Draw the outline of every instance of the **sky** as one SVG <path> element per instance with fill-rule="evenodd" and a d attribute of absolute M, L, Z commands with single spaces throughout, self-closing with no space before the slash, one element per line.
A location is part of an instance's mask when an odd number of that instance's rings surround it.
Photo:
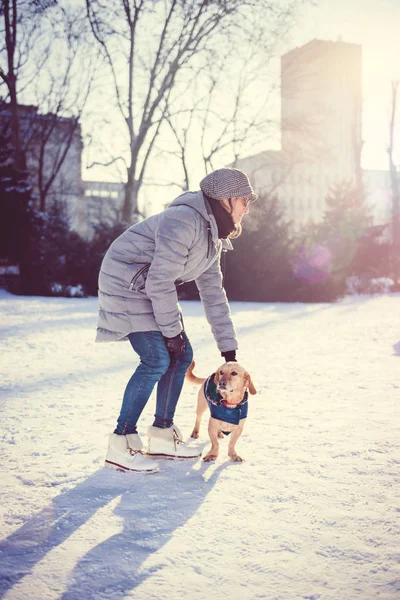
<path fill-rule="evenodd" d="M 1 424 L 0 447 L 0 598 L 7 600 L 227 600 L 398 600 L 400 593 L 399 568 L 400 446 L 399 364 L 400 360 L 400 295 L 348 297 L 334 304 L 231 303 L 232 313 L 239 340 L 238 359 L 250 372 L 258 394 L 250 396 L 248 417 L 236 449 L 245 462 L 232 464 L 227 457 L 228 438 L 222 439 L 218 461 L 159 461 L 160 472 L 149 475 L 119 472 L 104 468 L 108 436 L 114 427 L 124 388 L 138 360 L 127 342 L 94 344 L 98 299 L 45 298 L 13 296 L 0 289 L 1 373 L 0 404 Z M 221 359 L 199 302 L 182 302 L 186 329 L 194 349 L 197 375 L 206 377 L 216 371 Z M 188 439 L 194 423 L 198 387 L 185 382 L 175 419 L 188 443 L 196 444 L 205 455 L 210 446 L 205 414 L 199 440 Z M 139 422 L 139 432 L 145 444 L 147 427 L 152 421 L 155 405 L 153 394 Z"/>

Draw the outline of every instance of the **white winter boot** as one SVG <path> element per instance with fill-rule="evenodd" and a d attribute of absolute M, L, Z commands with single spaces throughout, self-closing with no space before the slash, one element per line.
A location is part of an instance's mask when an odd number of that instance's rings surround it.
<path fill-rule="evenodd" d="M 148 427 L 148 450 L 147 455 L 163 458 L 178 459 L 187 459 L 200 457 L 201 453 L 198 449 L 191 448 L 185 445 L 182 439 L 182 435 L 176 425 L 174 425 L 169 428 L 164 429 L 152 426 Z"/>
<path fill-rule="evenodd" d="M 108 450 L 105 461 L 105 466 L 111 468 L 118 470 L 146 473 L 153 473 L 159 471 L 158 463 L 144 456 L 142 449 L 142 443 L 138 434 L 120 435 L 113 433 L 109 435 L 109 443 Z"/>

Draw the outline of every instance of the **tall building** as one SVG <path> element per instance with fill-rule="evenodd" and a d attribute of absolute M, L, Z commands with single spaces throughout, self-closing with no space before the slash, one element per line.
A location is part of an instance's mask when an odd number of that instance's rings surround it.
<path fill-rule="evenodd" d="M 375 221 L 380 223 L 387 213 L 389 190 L 385 187 L 389 178 L 361 170 L 362 134 L 362 113 L 361 46 L 343 42 L 312 40 L 303 46 L 292 50 L 281 57 L 281 151 L 275 152 L 267 151 L 238 161 L 236 165 L 250 174 L 258 190 L 265 194 L 277 196 L 286 210 L 288 217 L 297 228 L 310 221 L 318 222 L 323 218 L 326 197 L 330 188 L 345 181 L 364 186 L 366 193 L 376 200 L 375 180 L 380 182 L 379 202 L 385 206 L 373 206 Z"/>
<path fill-rule="evenodd" d="M 281 57 L 281 122 L 282 150 L 286 157 L 296 161 L 315 159 L 322 166 L 327 165 L 331 174 L 340 177 L 345 176 L 351 179 L 359 163 L 359 153 L 361 146 L 361 46 L 354 44 L 314 40 L 291 51 Z"/>

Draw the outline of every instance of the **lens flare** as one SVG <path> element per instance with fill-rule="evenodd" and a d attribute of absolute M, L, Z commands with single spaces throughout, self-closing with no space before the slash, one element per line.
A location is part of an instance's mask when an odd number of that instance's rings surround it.
<path fill-rule="evenodd" d="M 332 266 L 332 256 L 328 247 L 321 245 L 312 245 L 308 246 L 303 246 L 298 249 L 294 258 L 293 265 L 293 271 L 296 278 L 310 285 L 326 280 L 331 272 Z"/>

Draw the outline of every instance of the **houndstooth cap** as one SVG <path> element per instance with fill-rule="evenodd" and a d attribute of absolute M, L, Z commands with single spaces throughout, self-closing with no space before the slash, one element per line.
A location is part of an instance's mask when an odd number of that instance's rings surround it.
<path fill-rule="evenodd" d="M 251 202 L 255 201 L 258 197 L 251 185 L 248 177 L 242 170 L 231 168 L 221 168 L 210 173 L 200 181 L 200 189 L 209 197 L 217 200 L 221 200 L 234 197 L 249 198 Z"/>

